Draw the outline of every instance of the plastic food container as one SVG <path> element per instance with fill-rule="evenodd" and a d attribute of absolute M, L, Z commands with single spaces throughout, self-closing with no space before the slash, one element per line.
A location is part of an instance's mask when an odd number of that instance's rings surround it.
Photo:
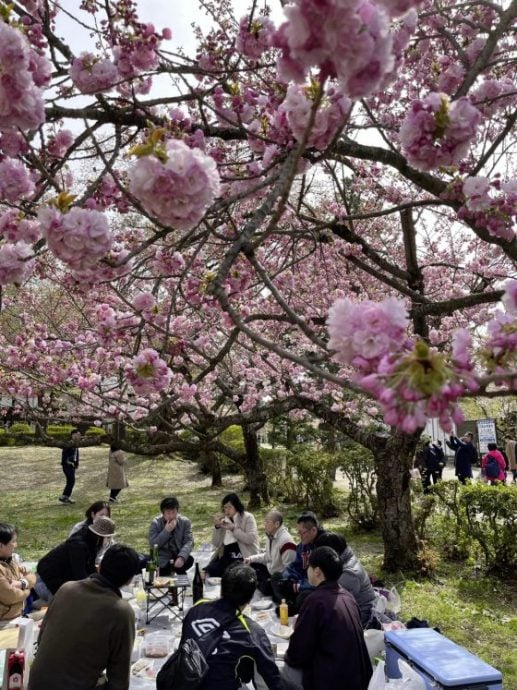
<path fill-rule="evenodd" d="M 171 638 L 169 634 L 165 632 L 153 632 L 148 634 L 144 637 L 143 648 L 143 653 L 145 657 L 149 657 L 156 658 L 168 656 L 171 651 Z"/>

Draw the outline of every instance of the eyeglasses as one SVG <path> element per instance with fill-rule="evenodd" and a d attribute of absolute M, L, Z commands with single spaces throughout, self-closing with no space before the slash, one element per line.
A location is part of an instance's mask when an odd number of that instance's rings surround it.
<path fill-rule="evenodd" d="M 304 530 L 302 530 L 298 529 L 298 532 L 299 536 L 303 536 L 311 532 L 312 532 L 313 528 L 310 529 Z"/>

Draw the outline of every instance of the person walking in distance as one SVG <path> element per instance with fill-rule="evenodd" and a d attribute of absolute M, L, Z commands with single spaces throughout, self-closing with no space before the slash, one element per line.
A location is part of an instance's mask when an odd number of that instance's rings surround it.
<path fill-rule="evenodd" d="M 75 473 L 79 465 L 79 450 L 76 444 L 78 443 L 81 437 L 81 432 L 77 429 L 72 429 L 70 433 L 71 442 L 66 447 L 62 449 L 61 463 L 62 469 L 66 479 L 65 487 L 59 501 L 64 504 L 72 504 L 76 502 L 70 498 L 71 496 L 75 482 Z"/>

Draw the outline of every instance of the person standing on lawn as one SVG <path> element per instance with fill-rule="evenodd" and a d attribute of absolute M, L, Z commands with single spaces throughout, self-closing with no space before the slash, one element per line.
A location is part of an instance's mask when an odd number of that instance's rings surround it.
<path fill-rule="evenodd" d="M 115 443 L 110 446 L 108 472 L 106 485 L 110 490 L 109 503 L 118 503 L 118 496 L 121 490 L 129 486 L 125 469 L 126 461 L 126 456 L 119 444 Z"/>
<path fill-rule="evenodd" d="M 61 496 L 58 500 L 64 504 L 72 504 L 76 502 L 70 498 L 75 484 L 75 473 L 79 465 L 79 450 L 76 444 L 78 443 L 81 437 L 81 432 L 77 429 L 72 429 L 70 433 L 71 443 L 62 449 L 61 462 L 62 469 L 66 479 L 65 487 Z"/>

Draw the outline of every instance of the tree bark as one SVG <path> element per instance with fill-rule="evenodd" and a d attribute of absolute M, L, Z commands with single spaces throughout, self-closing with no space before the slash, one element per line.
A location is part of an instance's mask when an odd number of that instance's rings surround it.
<path fill-rule="evenodd" d="M 269 503 L 269 492 L 267 478 L 260 455 L 257 433 L 258 429 L 257 425 L 242 425 L 246 457 L 245 472 L 250 494 L 249 508 L 254 509 L 261 508 L 262 502 Z"/>
<path fill-rule="evenodd" d="M 386 440 L 384 444 L 376 444 L 372 447 L 378 479 L 377 484 L 377 492 L 384 549 L 384 568 L 391 572 L 399 570 L 411 570 L 415 568 L 418 560 L 417 555 L 418 548 L 411 510 L 410 479 L 409 469 L 411 468 L 418 435 L 409 436 L 395 431 Z"/>

